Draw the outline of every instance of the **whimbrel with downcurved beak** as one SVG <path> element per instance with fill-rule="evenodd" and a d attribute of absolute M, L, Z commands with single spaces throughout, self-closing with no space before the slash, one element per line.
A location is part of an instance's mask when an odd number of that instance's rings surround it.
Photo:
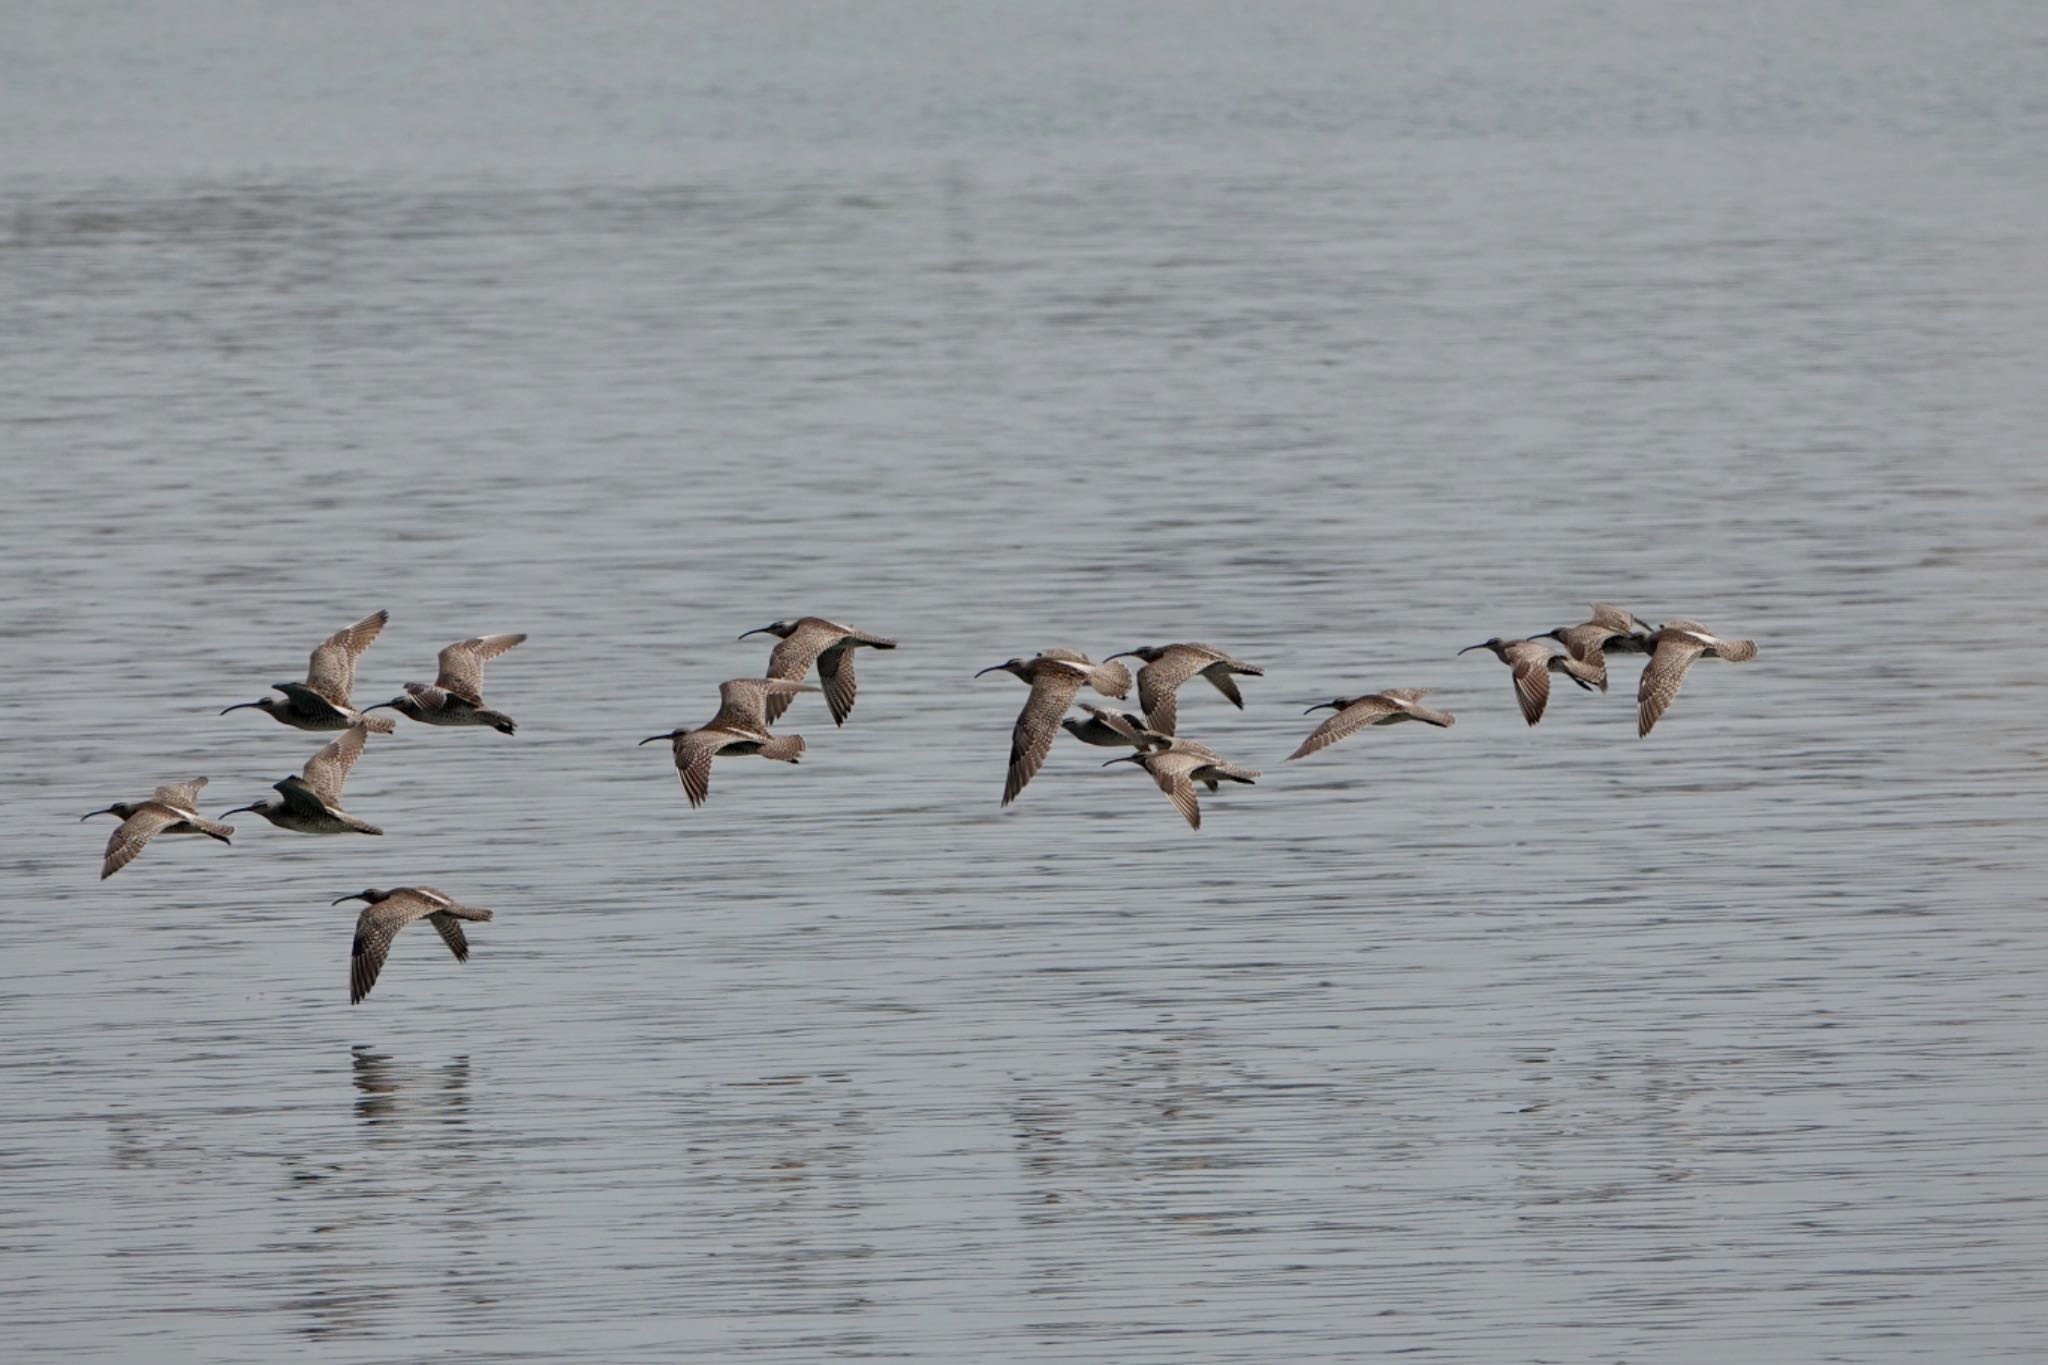
<path fill-rule="evenodd" d="M 1214 793 L 1225 780 L 1248 785 L 1253 785 L 1261 773 L 1230 762 L 1204 745 L 1176 737 L 1163 749 L 1139 752 L 1106 762 L 1103 766 L 1126 762 L 1142 766 L 1183 815 L 1192 828 L 1200 829 L 1201 819 L 1195 783 L 1200 781 Z"/>
<path fill-rule="evenodd" d="M 770 633 L 780 640 L 771 653 L 767 676 L 801 683 L 815 661 L 829 708 L 836 725 L 842 725 L 854 706 L 856 686 L 854 651 L 861 647 L 893 651 L 898 642 L 817 617 L 784 619 L 740 635 L 741 641 L 757 633 Z M 774 694 L 768 698 L 766 717 L 771 724 L 778 720 L 794 698 L 787 694 Z"/>
<path fill-rule="evenodd" d="M 282 682 L 272 685 L 284 698 L 269 697 L 224 708 L 221 715 L 236 709 L 259 709 L 282 723 L 304 730 L 341 730 L 361 720 L 351 701 L 356 659 L 371 645 L 388 620 L 388 611 L 381 610 L 332 635 L 311 653 L 306 682 Z M 374 733 L 392 733 L 396 726 L 390 719 L 378 717 L 365 722 Z"/>
<path fill-rule="evenodd" d="M 1551 672 L 1562 672 L 1585 690 L 1594 690 L 1594 669 L 1568 655 L 1555 653 L 1536 640 L 1495 638 L 1460 650 L 1459 654 L 1479 649 L 1488 649 L 1512 669 L 1514 685 L 1519 706 L 1527 724 L 1533 727 L 1541 719 L 1549 696 Z"/>
<path fill-rule="evenodd" d="M 438 655 L 438 674 L 435 684 L 404 683 L 404 694 L 363 710 L 391 708 L 418 722 L 446 726 L 489 726 L 504 734 L 514 734 L 517 725 L 507 714 L 484 707 L 482 696 L 483 665 L 529 638 L 523 633 L 475 637 L 446 646 Z"/>
<path fill-rule="evenodd" d="M 1681 619 L 1668 620 L 1650 637 L 1651 659 L 1645 668 L 1639 685 L 1638 702 L 1639 738 L 1647 735 L 1676 695 L 1689 668 L 1700 657 L 1716 657 L 1735 663 L 1746 662 L 1757 656 L 1758 648 L 1754 640 L 1717 638 L 1697 622 Z"/>
<path fill-rule="evenodd" d="M 1002 806 L 1010 804 L 1042 766 L 1064 715 L 1084 685 L 1093 687 L 1100 694 L 1119 699 L 1128 695 L 1132 679 L 1128 668 L 1116 662 L 1093 663 L 1084 655 L 1064 648 L 1047 650 L 1031 658 L 1017 657 L 975 673 L 976 678 L 995 671 L 1005 671 L 1028 683 L 1032 689 L 1014 725 Z"/>
<path fill-rule="evenodd" d="M 119 802 L 81 817 L 81 822 L 106 813 L 120 817 L 122 822 L 109 838 L 103 859 L 101 878 L 108 878 L 138 856 L 146 844 L 158 834 L 202 834 L 228 844 L 234 828 L 199 816 L 196 811 L 196 795 L 208 782 L 203 776 L 184 783 L 159 786 L 148 800 L 137 802 Z"/>
<path fill-rule="evenodd" d="M 1160 646 L 1144 646 L 1109 657 L 1140 657 L 1146 664 L 1136 673 L 1140 705 L 1153 729 L 1172 736 L 1177 724 L 1177 689 L 1182 683 L 1199 673 L 1240 710 L 1244 707 L 1243 699 L 1230 675 L 1263 676 L 1263 668 L 1243 662 L 1210 645 L 1197 642 L 1185 642 Z"/>
<path fill-rule="evenodd" d="M 459 904 L 446 894 L 429 887 L 403 887 L 387 890 L 372 888 L 333 900 L 334 906 L 356 898 L 368 903 L 358 917 L 351 949 L 350 976 L 350 1004 L 358 1003 L 369 994 L 383 967 L 395 936 L 406 926 L 423 917 L 430 921 L 459 963 L 466 962 L 470 948 L 461 921 L 486 922 L 494 918 L 491 910 Z"/>
<path fill-rule="evenodd" d="M 1605 656 L 1607 652 L 1622 653 L 1648 653 L 1648 640 L 1654 629 L 1626 610 L 1594 601 L 1590 619 L 1578 625 L 1555 628 L 1535 638 L 1550 638 L 1562 644 L 1571 656 L 1598 673 L 1592 680 L 1601 692 L 1606 692 L 1608 684 Z"/>
<path fill-rule="evenodd" d="M 1166 747 L 1172 737 L 1149 727 L 1143 715 L 1082 702 L 1079 707 L 1089 715 L 1085 720 L 1068 716 L 1061 721 L 1062 728 L 1082 742 L 1100 747 L 1128 747 L 1142 750 Z"/>
<path fill-rule="evenodd" d="M 383 830 L 350 814 L 340 807 L 346 779 L 363 749 L 370 722 L 359 720 L 344 734 L 322 748 L 305 764 L 302 774 L 286 777 L 273 785 L 283 799 L 269 798 L 225 813 L 252 811 L 279 828 L 301 833 L 327 835 L 353 833 L 381 836 Z"/>
<path fill-rule="evenodd" d="M 1326 708 L 1334 709 L 1335 713 L 1310 734 L 1288 758 L 1294 760 L 1316 752 L 1368 726 L 1387 725 L 1410 720 L 1419 721 L 1443 728 L 1452 727 L 1455 718 L 1451 713 L 1419 706 L 1419 701 L 1433 689 L 1395 689 L 1349 698 L 1339 698 L 1307 708 L 1303 714 Z"/>
<path fill-rule="evenodd" d="M 770 698 L 821 690 L 785 679 L 736 679 L 720 684 L 721 707 L 708 724 L 695 728 L 682 727 L 639 741 L 640 745 L 666 739 L 672 742 L 672 755 L 691 807 L 701 806 L 707 798 L 713 758 L 722 755 L 755 755 L 796 765 L 807 744 L 799 735 L 771 736 L 765 709 Z"/>

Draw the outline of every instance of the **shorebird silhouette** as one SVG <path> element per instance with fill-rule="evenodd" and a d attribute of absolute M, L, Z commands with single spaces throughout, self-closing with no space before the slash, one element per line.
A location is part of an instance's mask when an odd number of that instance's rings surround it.
<path fill-rule="evenodd" d="M 1625 609 L 1594 601 L 1590 620 L 1573 626 L 1555 628 L 1535 638 L 1550 638 L 1563 645 L 1571 657 L 1597 672 L 1592 681 L 1604 693 L 1608 686 L 1605 653 L 1646 653 L 1652 629 Z"/>
<path fill-rule="evenodd" d="M 785 679 L 736 679 L 720 684 L 721 706 L 710 722 L 698 728 L 682 727 L 641 740 L 640 745 L 662 740 L 671 740 L 673 758 L 691 807 L 701 806 L 707 798 L 713 759 L 721 755 L 755 755 L 796 765 L 807 744 L 799 735 L 772 736 L 765 711 L 769 698 L 821 690 Z"/>
<path fill-rule="evenodd" d="M 252 811 L 279 828 L 301 833 L 325 835 L 355 833 L 380 836 L 383 830 L 346 812 L 340 805 L 346 780 L 363 749 L 370 726 L 367 721 L 357 721 L 347 732 L 317 751 L 305 765 L 300 775 L 288 776 L 273 785 L 283 799 L 270 798 L 226 812 Z"/>
<path fill-rule="evenodd" d="M 1082 742 L 1100 747 L 1129 747 L 1141 750 L 1166 747 L 1172 737 L 1149 727 L 1143 715 L 1082 702 L 1079 707 L 1089 715 L 1086 721 L 1069 716 L 1060 721 L 1062 728 Z"/>
<path fill-rule="evenodd" d="M 101 880 L 109 877 L 135 859 L 152 838 L 159 834 L 202 834 L 228 844 L 234 832 L 233 827 L 200 817 L 196 811 L 196 797 L 209 779 L 200 776 L 184 783 L 159 786 L 148 800 L 137 802 L 119 802 L 81 817 L 81 821 L 108 814 L 119 817 L 122 823 L 110 836 L 103 858 Z"/>
<path fill-rule="evenodd" d="M 854 651 L 862 647 L 884 650 L 895 650 L 898 642 L 815 616 L 781 620 L 740 635 L 741 641 L 761 632 L 777 636 L 780 642 L 771 652 L 767 677 L 802 683 L 814 661 L 835 725 L 843 725 L 854 704 L 857 684 Z M 766 719 L 771 724 L 779 719 L 795 697 L 788 694 L 774 694 L 767 701 Z"/>
<path fill-rule="evenodd" d="M 390 707 L 418 722 L 446 726 L 489 726 L 504 734 L 514 734 L 517 725 L 508 715 L 485 707 L 482 698 L 483 665 L 528 639 L 525 633 L 479 636 L 446 646 L 438 655 L 438 675 L 434 685 L 406 682 L 402 696 L 363 709 L 367 712 Z"/>
<path fill-rule="evenodd" d="M 1188 740 L 1175 738 L 1165 748 L 1138 752 L 1107 761 L 1104 766 L 1127 762 L 1143 767 L 1194 829 L 1200 829 L 1201 818 L 1195 782 L 1203 782 L 1212 792 L 1219 791 L 1221 780 L 1252 785 L 1261 774 L 1224 759 L 1211 748 Z"/>
<path fill-rule="evenodd" d="M 356 898 L 368 902 L 357 918 L 350 961 L 350 1004 L 357 1004 L 370 993 L 386 961 L 393 940 L 403 928 L 421 918 L 427 918 L 460 964 L 468 959 L 469 947 L 461 921 L 485 922 L 494 918 L 491 910 L 459 904 L 444 893 L 429 887 L 401 887 L 390 890 L 372 888 L 335 899 L 334 906 Z"/>
<path fill-rule="evenodd" d="M 1566 654 L 1554 653 L 1545 645 L 1533 640 L 1495 637 L 1484 642 L 1459 650 L 1459 654 L 1485 648 L 1511 668 L 1518 703 L 1527 724 L 1533 727 L 1542 718 L 1549 695 L 1551 672 L 1562 672 L 1586 691 L 1596 686 L 1594 669 Z"/>
<path fill-rule="evenodd" d="M 1142 646 L 1109 658 L 1138 657 L 1146 662 L 1136 675 L 1140 705 L 1152 728 L 1168 736 L 1175 732 L 1177 716 L 1177 688 L 1196 674 L 1205 678 L 1241 711 L 1245 703 L 1230 675 L 1263 676 L 1264 669 L 1237 659 L 1216 647 L 1197 642 L 1187 642 L 1158 646 Z"/>
<path fill-rule="evenodd" d="M 1681 619 L 1668 620 L 1650 637 L 1651 657 L 1640 680 L 1638 696 L 1638 737 L 1647 736 L 1676 695 L 1690 666 L 1701 657 L 1716 657 L 1736 664 L 1755 658 L 1759 650 L 1754 640 L 1718 638 L 1697 622 Z"/>
<path fill-rule="evenodd" d="M 1010 804 L 1042 766 L 1064 715 L 1084 685 L 1093 687 L 1100 694 L 1119 699 L 1128 695 L 1132 679 L 1126 666 L 1108 660 L 1098 665 L 1076 651 L 1061 649 L 1046 650 L 1031 658 L 1017 657 L 975 673 L 976 679 L 996 670 L 1010 673 L 1031 685 L 1031 692 L 1015 721 L 1002 806 Z"/>
<path fill-rule="evenodd" d="M 1328 707 L 1336 712 L 1310 734 L 1287 759 L 1296 760 L 1316 752 L 1368 726 L 1387 725 L 1409 720 L 1420 721 L 1442 728 L 1450 728 L 1456 720 L 1451 713 L 1419 706 L 1419 701 L 1434 689 L 1395 689 L 1349 698 L 1338 698 L 1306 708 L 1304 715 Z"/>
<path fill-rule="evenodd" d="M 377 637 L 388 620 L 388 611 L 381 610 L 334 634 L 312 651 L 306 681 L 273 683 L 282 698 L 266 696 L 257 701 L 232 705 L 220 711 L 224 715 L 236 709 L 259 709 L 282 723 L 304 730 L 344 730 L 361 719 L 351 700 L 356 661 Z M 374 733 L 391 733 L 396 727 L 390 719 L 378 717 L 366 722 Z"/>

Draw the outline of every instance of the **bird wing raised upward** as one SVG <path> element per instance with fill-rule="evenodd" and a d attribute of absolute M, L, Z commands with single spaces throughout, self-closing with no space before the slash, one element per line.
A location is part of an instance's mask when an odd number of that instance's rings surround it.
<path fill-rule="evenodd" d="M 820 691 L 817 687 L 802 684 L 785 679 L 765 678 L 730 679 L 720 685 L 721 705 L 713 720 L 704 728 L 760 732 L 765 734 L 769 725 L 766 709 L 767 699 L 774 696 Z"/>
<path fill-rule="evenodd" d="M 1647 735 L 1675 697 L 1689 668 L 1704 651 L 1704 644 L 1688 635 L 1663 633 L 1640 679 L 1638 695 L 1638 737 Z"/>
<path fill-rule="evenodd" d="M 365 908 L 359 915 L 351 948 L 350 978 L 351 1004 L 359 1003 L 370 991 L 382 970 L 394 938 L 407 925 L 442 908 L 441 903 L 410 889 L 400 889 L 382 901 Z M 466 944 L 457 957 L 466 955 Z"/>
<path fill-rule="evenodd" d="M 1400 709 L 1384 696 L 1378 694 L 1360 698 L 1328 718 L 1306 738 L 1289 757 L 1290 761 L 1316 752 L 1349 736 Z"/>
<path fill-rule="evenodd" d="M 439 653 L 436 686 L 478 706 L 482 705 L 483 665 L 528 639 L 524 632 L 475 637 L 449 645 Z"/>
<path fill-rule="evenodd" d="M 356 660 L 374 641 L 388 620 L 388 611 L 381 610 L 351 626 L 336 632 L 311 652 L 306 685 L 331 701 L 346 707 L 351 705 Z"/>
<path fill-rule="evenodd" d="M 102 879 L 109 877 L 133 860 L 154 836 L 183 818 L 180 813 L 152 801 L 123 820 L 109 838 L 103 858 Z"/>
<path fill-rule="evenodd" d="M 156 789 L 151 799 L 155 803 L 178 810 L 195 812 L 198 793 L 207 785 L 208 778 L 198 777 L 184 783 L 163 785 Z"/>
<path fill-rule="evenodd" d="M 1083 671 L 1063 668 L 1041 668 L 1036 671 L 1030 692 L 1014 724 L 1006 781 L 1001 804 L 1006 806 L 1012 802 L 1041 767 L 1060 728 L 1061 720 L 1079 692 L 1084 680 Z"/>
<path fill-rule="evenodd" d="M 330 806 L 339 806 L 347 778 L 363 750 L 368 728 L 364 722 L 357 722 L 340 736 L 316 752 L 302 769 L 304 781 Z"/>

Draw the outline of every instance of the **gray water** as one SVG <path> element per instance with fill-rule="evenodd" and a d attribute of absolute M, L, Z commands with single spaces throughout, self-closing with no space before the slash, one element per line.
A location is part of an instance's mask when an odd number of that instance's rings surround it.
<path fill-rule="evenodd" d="M 2040 834 L 2048 793 L 2041 604 L 2048 581 L 2048 13 L 2035 4 L 1529 5 L 19 5 L 0 28 L 0 642 L 6 896 L 0 898 L 0 1353 L 12 1360 L 828 1360 L 2037 1360 L 2048 1321 L 2048 1081 Z M 203 772 L 209 812 L 255 800 L 323 740 L 223 707 L 298 673 L 319 637 L 381 606 L 393 621 L 361 665 L 358 700 L 382 700 L 465 634 L 531 632 L 488 676 L 519 735 L 409 727 L 370 744 L 348 800 L 385 838 L 312 840 L 244 818 L 233 847 L 165 838 L 104 884 L 95 808 Z M 1267 667 L 1241 714 L 1195 683 L 1181 727 L 1268 775 L 1205 801 L 1197 835 L 1142 775 L 1064 740 L 1016 807 L 997 809 L 1019 684 L 975 669 L 1053 644 L 1105 653 L 1173 638 L 1211 640 Z M 648 734 L 710 717 L 717 682 L 762 668 L 761 623 L 810 611 L 890 635 L 843 730 L 806 698 L 783 725 L 811 741 L 801 767 L 723 759 L 699 811 Z M 1754 664 L 1701 663 L 1650 740 L 1634 737 L 1632 659 L 1605 697 L 1562 688 L 1534 730 L 1476 640 L 1572 622 L 1595 596 L 1761 640 Z M 423 928 L 402 935 L 373 997 L 346 1005 L 351 890 L 423 881 L 497 911 L 459 968 Z M 1389 686 L 1431 686 L 1458 726 L 1380 729 L 1290 765 L 1308 702 Z"/>

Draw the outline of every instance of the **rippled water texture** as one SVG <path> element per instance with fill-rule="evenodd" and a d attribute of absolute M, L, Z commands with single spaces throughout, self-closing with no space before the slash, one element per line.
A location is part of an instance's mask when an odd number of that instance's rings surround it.
<path fill-rule="evenodd" d="M 2048 587 L 2048 19 L 2038 5 L 1508 5 L 20 7 L 7 24 L 0 141 L 0 715 L 7 894 L 0 898 L 0 1339 L 10 1360 L 827 1359 L 1650 1361 L 2039 1359 L 2048 1265 L 2042 598 Z M 382 840 L 295 837 L 246 817 L 233 847 L 166 838 L 105 884 L 92 808 L 203 772 L 209 813 L 255 800 L 322 740 L 225 707 L 297 673 L 320 636 L 381 606 L 393 621 L 362 663 L 359 700 L 381 700 L 465 634 L 531 632 L 488 676 L 519 735 L 408 726 L 369 747 L 348 795 Z M 1265 666 L 1240 714 L 1194 683 L 1181 728 L 1268 775 L 1211 797 L 1196 835 L 1144 777 L 1064 739 L 1016 807 L 997 809 L 1018 683 L 974 670 L 1052 644 L 1108 651 L 1207 639 Z M 807 698 L 785 722 L 812 746 L 800 768 L 725 759 L 699 811 L 648 734 L 711 716 L 717 682 L 762 668 L 761 623 L 809 611 L 893 636 L 841 731 Z M 1632 659 L 1604 697 L 1562 688 L 1532 731 L 1480 639 L 1572 622 L 1595 596 L 1760 639 L 1754 664 L 1702 663 L 1650 740 L 1634 737 Z M 345 1003 L 352 890 L 425 881 L 497 911 L 462 968 L 414 928 L 364 1006 Z M 1290 765 L 1308 702 L 1389 686 L 1431 686 L 1458 726 L 1380 729 Z"/>

